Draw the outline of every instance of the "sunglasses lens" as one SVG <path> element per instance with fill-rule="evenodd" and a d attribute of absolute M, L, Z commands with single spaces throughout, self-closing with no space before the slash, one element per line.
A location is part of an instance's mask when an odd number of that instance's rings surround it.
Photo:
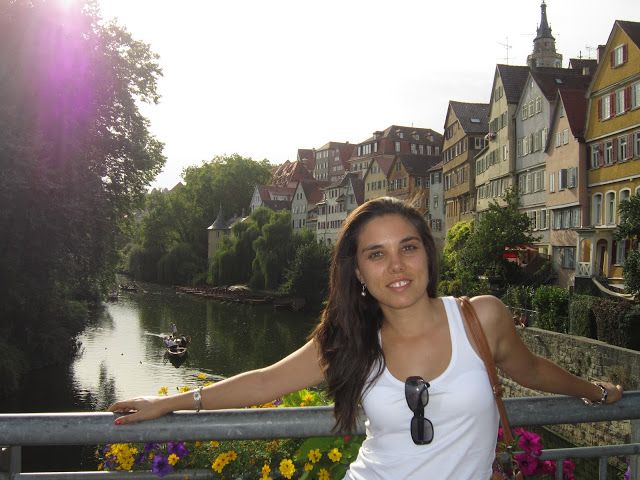
<path fill-rule="evenodd" d="M 414 416 L 411 421 L 411 435 L 412 439 L 415 444 L 420 445 L 428 444 L 432 442 L 434 436 L 433 425 L 429 419 L 422 417 Z"/>
<path fill-rule="evenodd" d="M 408 377 L 405 383 L 405 396 L 409 408 L 414 412 L 420 408 L 426 406 L 429 400 L 429 395 L 428 390 L 429 384 L 424 381 L 421 377 L 413 376 L 415 377 Z"/>

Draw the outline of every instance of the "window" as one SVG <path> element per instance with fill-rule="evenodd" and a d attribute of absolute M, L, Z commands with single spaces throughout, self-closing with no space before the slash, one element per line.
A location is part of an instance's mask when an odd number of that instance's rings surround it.
<path fill-rule="evenodd" d="M 627 152 L 628 154 L 627 145 L 627 139 L 626 134 L 625 136 L 619 137 L 618 140 L 618 159 L 619 161 L 623 161 L 627 159 Z"/>
<path fill-rule="evenodd" d="M 541 111 L 541 103 L 542 105 L 541 97 L 536 97 L 535 102 L 535 111 L 536 113 L 540 113 Z"/>
<path fill-rule="evenodd" d="M 401 142 L 397 141 L 395 143 L 395 152 L 400 152 L 400 143 Z"/>
<path fill-rule="evenodd" d="M 562 137 L 562 132 L 557 132 L 556 135 L 556 139 L 555 146 L 556 148 L 561 146 L 562 145 L 562 141 L 563 135 Z"/>
<path fill-rule="evenodd" d="M 602 225 L 602 194 L 598 193 L 593 196 L 592 222 L 593 226 Z"/>
<path fill-rule="evenodd" d="M 631 86 L 631 108 L 638 108 L 640 105 L 640 82 L 637 82 Z"/>
<path fill-rule="evenodd" d="M 439 197 L 438 195 L 434 195 L 433 200 L 433 204 L 434 208 L 438 208 L 439 201 Z"/>
<path fill-rule="evenodd" d="M 519 175 L 518 180 L 518 189 L 521 194 L 523 194 L 527 193 L 526 188 L 526 183 L 527 173 Z"/>
<path fill-rule="evenodd" d="M 606 224 L 611 225 L 615 224 L 615 215 L 616 211 L 615 204 L 615 192 L 608 192 L 606 195 Z"/>
<path fill-rule="evenodd" d="M 627 49 L 625 43 L 614 48 L 611 54 L 611 67 L 617 67 L 621 65 L 626 62 L 627 58 L 627 54 L 626 53 Z"/>
<path fill-rule="evenodd" d="M 591 168 L 593 169 L 598 168 L 599 164 L 599 146 L 597 145 L 592 145 L 591 148 Z"/>
<path fill-rule="evenodd" d="M 534 191 L 540 191 L 544 190 L 544 174 L 545 174 L 544 170 L 540 170 L 535 172 L 534 177 Z"/>
<path fill-rule="evenodd" d="M 547 221 L 547 211 L 546 209 L 542 209 L 538 211 L 538 222 L 537 220 L 538 229 L 543 230 L 548 228 Z"/>
<path fill-rule="evenodd" d="M 554 192 L 555 190 L 555 175 L 554 173 L 550 173 L 549 176 L 549 192 Z"/>
<path fill-rule="evenodd" d="M 600 114 L 600 118 L 604 120 L 605 120 L 611 117 L 611 98 L 608 94 L 604 96 L 599 100 L 601 110 Z"/>
<path fill-rule="evenodd" d="M 623 189 L 625 190 L 621 190 L 619 196 L 620 203 L 622 203 L 624 201 L 629 200 L 630 196 L 630 190 L 628 189 Z"/>
<path fill-rule="evenodd" d="M 634 153 L 636 157 L 640 157 L 640 131 L 634 134 Z"/>
<path fill-rule="evenodd" d="M 625 109 L 625 91 L 624 89 L 620 89 L 615 92 L 615 102 L 616 115 L 620 115 L 624 113 Z"/>
<path fill-rule="evenodd" d="M 567 169 L 560 169 L 559 174 L 559 181 L 558 190 L 562 190 L 567 188 L 568 184 L 568 173 Z"/>
<path fill-rule="evenodd" d="M 612 141 L 607 141 L 609 142 L 605 142 L 604 149 L 604 164 L 607 165 L 611 165 L 613 162 L 613 150 Z"/>
<path fill-rule="evenodd" d="M 554 247 L 554 259 L 556 263 L 565 269 L 575 269 L 575 247 Z"/>
<path fill-rule="evenodd" d="M 568 144 L 569 137 L 569 133 L 568 129 L 564 129 L 562 133 L 562 140 L 564 145 Z"/>
<path fill-rule="evenodd" d="M 572 167 L 567 170 L 567 187 L 570 188 L 574 188 L 576 187 L 577 179 L 577 167 Z"/>

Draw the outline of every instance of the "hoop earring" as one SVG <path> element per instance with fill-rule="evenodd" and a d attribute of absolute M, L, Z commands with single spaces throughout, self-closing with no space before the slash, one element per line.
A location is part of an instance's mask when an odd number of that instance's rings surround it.
<path fill-rule="evenodd" d="M 361 295 L 362 297 L 366 297 L 366 284 L 364 283 L 362 283 L 362 288 Z"/>

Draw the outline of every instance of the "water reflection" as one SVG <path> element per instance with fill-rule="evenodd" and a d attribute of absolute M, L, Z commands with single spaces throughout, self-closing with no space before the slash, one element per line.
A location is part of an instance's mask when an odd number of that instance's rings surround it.
<path fill-rule="evenodd" d="M 169 393 L 184 385 L 196 385 L 196 374 L 202 372 L 217 376 L 229 376 L 243 371 L 268 365 L 302 345 L 315 322 L 314 316 L 290 312 L 275 311 L 269 306 L 252 306 L 232 303 L 226 304 L 174 293 L 173 289 L 144 284 L 143 293 L 124 293 L 117 302 L 109 303 L 103 311 L 78 339 L 82 342 L 81 353 L 71 366 L 74 383 L 94 409 L 103 409 L 115 399 L 144 394 L 154 394 L 163 386 L 169 387 Z M 172 323 L 176 324 L 180 334 L 192 336 L 188 354 L 181 359 L 169 358 L 166 354 L 162 338 L 170 332 Z"/>

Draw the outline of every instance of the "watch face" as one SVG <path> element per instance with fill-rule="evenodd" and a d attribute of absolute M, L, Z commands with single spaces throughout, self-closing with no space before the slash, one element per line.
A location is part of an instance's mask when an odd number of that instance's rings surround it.
<path fill-rule="evenodd" d="M 201 395 L 200 391 L 195 391 L 193 397 L 194 395 L 194 400 L 199 401 L 201 400 Z"/>

